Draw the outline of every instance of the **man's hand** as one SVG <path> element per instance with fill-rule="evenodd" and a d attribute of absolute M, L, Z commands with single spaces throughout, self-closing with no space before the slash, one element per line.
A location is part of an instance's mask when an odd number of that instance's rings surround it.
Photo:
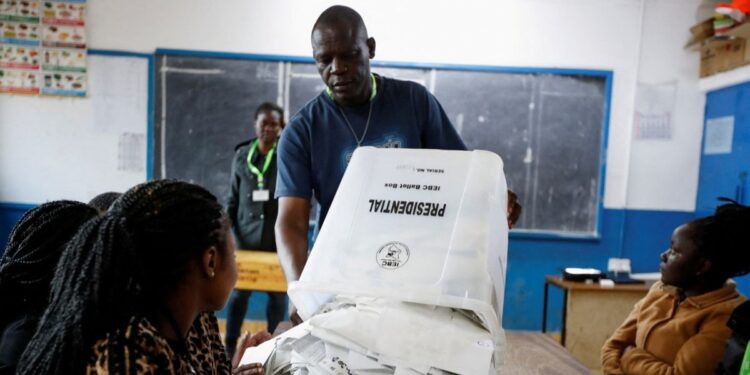
<path fill-rule="evenodd" d="M 231 362 L 232 366 L 232 374 L 257 375 L 264 374 L 263 364 L 259 363 L 254 363 L 242 365 L 239 365 L 246 348 L 257 346 L 271 338 L 271 334 L 265 331 L 261 331 L 252 336 L 248 332 L 244 333 L 238 341 L 237 348 Z"/>
<path fill-rule="evenodd" d="M 290 305 L 290 312 L 289 314 L 291 323 L 295 326 L 296 326 L 302 323 L 303 321 L 299 315 L 295 306 L 291 304 Z"/>
<path fill-rule="evenodd" d="M 518 220 L 521 214 L 522 210 L 522 206 L 518 202 L 518 197 L 513 191 L 509 190 L 507 192 L 508 196 L 507 209 L 507 214 L 508 226 L 511 230 Z"/>

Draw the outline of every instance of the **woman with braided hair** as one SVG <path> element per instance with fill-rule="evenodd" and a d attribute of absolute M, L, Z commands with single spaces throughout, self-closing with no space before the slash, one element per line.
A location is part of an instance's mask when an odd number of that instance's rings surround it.
<path fill-rule="evenodd" d="M 159 180 L 139 185 L 125 192 L 110 208 L 106 214 L 85 224 L 65 249 L 52 283 L 51 302 L 39 325 L 39 329 L 22 356 L 18 369 L 19 374 L 229 374 L 232 367 L 220 339 L 217 322 L 212 312 L 224 306 L 237 278 L 233 240 L 229 231 L 230 225 L 215 197 L 197 185 L 170 180 Z M 262 373 L 261 365 L 255 364 L 234 369 L 235 373 Z"/>
<path fill-rule="evenodd" d="M 735 290 L 735 283 L 727 282 L 729 278 L 747 274 L 750 270 L 750 208 L 731 201 L 719 207 L 712 216 L 697 219 L 676 228 L 673 234 L 670 248 L 661 254 L 661 281 L 656 283 L 602 348 L 603 373 L 608 374 L 713 374 L 722 356 L 731 331 L 726 325 L 733 310 L 747 299 Z"/>
<path fill-rule="evenodd" d="M 17 363 L 27 344 L 36 330 L 39 320 L 47 306 L 50 293 L 50 283 L 65 245 L 85 222 L 97 216 L 98 212 L 95 208 L 79 202 L 67 201 L 53 201 L 29 210 L 14 227 L 0 262 L 0 299 L 4 307 L 0 310 L 0 374 L 14 374 Z"/>

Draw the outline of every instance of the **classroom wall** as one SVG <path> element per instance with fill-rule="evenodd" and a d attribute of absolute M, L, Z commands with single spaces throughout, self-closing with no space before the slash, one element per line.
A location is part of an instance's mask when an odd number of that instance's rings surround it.
<path fill-rule="evenodd" d="M 521 0 L 489 1 L 429 1 L 361 1 L 341 1 L 359 10 L 378 45 L 375 58 L 387 61 L 606 69 L 614 71 L 614 79 L 605 196 L 605 207 L 689 211 L 694 209 L 696 189 L 698 144 L 703 102 L 697 87 L 698 58 L 695 52 L 683 51 L 682 46 L 688 38 L 688 28 L 700 17 L 696 14 L 701 2 L 694 0 Z M 121 2 L 90 1 L 90 39 L 92 48 L 119 49 L 152 52 L 156 47 L 169 48 L 305 56 L 310 54 L 309 33 L 314 20 L 323 9 L 335 2 L 282 0 L 270 2 L 266 1 L 226 0 L 219 2 L 204 0 L 135 1 Z M 631 124 L 636 87 L 639 81 L 652 84 L 674 81 L 679 84 L 680 93 L 675 115 L 680 127 L 673 140 L 639 144 L 631 142 Z"/>
<path fill-rule="evenodd" d="M 588 68 L 614 71 L 606 170 L 602 240 L 598 241 L 511 239 L 504 325 L 509 328 L 540 329 L 543 275 L 556 274 L 564 266 L 605 267 L 609 256 L 633 257 L 633 271 L 657 271 L 656 255 L 668 244 L 671 228 L 691 218 L 695 205 L 704 97 L 697 89 L 698 52 L 683 50 L 689 27 L 701 18 L 705 8 L 699 0 L 573 0 L 431 1 L 340 1 L 362 13 L 370 33 L 377 41 L 376 59 L 387 61 L 541 67 Z M 165 48 L 301 56 L 310 56 L 309 32 L 317 15 L 333 2 L 317 0 L 227 0 L 217 1 L 201 0 L 123 1 L 89 0 L 88 32 L 91 48 L 123 50 L 151 53 L 157 48 Z M 677 88 L 673 114 L 673 138 L 666 140 L 634 141 L 631 127 L 638 85 L 672 84 Z M 0 191 L 0 201 L 14 202 L 15 192 Z M 40 99 L 38 117 L 48 116 L 44 99 Z"/>

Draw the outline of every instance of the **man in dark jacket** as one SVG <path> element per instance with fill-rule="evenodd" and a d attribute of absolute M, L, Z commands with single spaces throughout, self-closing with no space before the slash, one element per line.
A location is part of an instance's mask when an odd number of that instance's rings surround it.
<path fill-rule="evenodd" d="M 232 223 L 232 227 L 238 249 L 270 251 L 276 252 L 274 229 L 278 208 L 277 201 L 274 196 L 276 181 L 276 143 L 283 126 L 283 109 L 275 104 L 266 102 L 259 106 L 255 114 L 255 130 L 256 138 L 237 146 L 232 165 L 231 191 L 227 200 L 227 211 Z M 242 290 L 234 290 L 227 305 L 226 347 L 231 357 L 234 352 L 246 311 L 251 292 Z M 269 293 L 269 299 L 266 311 L 269 332 L 273 332 L 279 322 L 283 320 L 286 306 L 285 293 Z"/>

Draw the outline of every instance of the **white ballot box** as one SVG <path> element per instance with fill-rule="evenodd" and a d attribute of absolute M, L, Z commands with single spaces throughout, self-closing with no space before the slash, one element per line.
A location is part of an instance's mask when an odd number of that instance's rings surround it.
<path fill-rule="evenodd" d="M 507 190 L 502 161 L 496 154 L 484 151 L 455 151 L 412 149 L 378 149 L 371 147 L 361 147 L 354 153 L 299 281 L 290 285 L 288 293 L 302 318 L 306 320 L 332 309 L 320 310 L 342 296 L 369 297 L 390 302 L 385 305 L 379 302 L 360 302 L 358 306 L 388 306 L 388 311 L 397 311 L 400 302 L 453 309 L 485 329 L 489 340 L 477 340 L 476 345 L 490 348 L 497 363 L 506 344 L 501 326 L 507 252 L 508 230 L 506 216 Z M 450 316 L 449 312 L 433 309 L 437 317 Z M 420 336 L 406 328 L 402 335 Z"/>

